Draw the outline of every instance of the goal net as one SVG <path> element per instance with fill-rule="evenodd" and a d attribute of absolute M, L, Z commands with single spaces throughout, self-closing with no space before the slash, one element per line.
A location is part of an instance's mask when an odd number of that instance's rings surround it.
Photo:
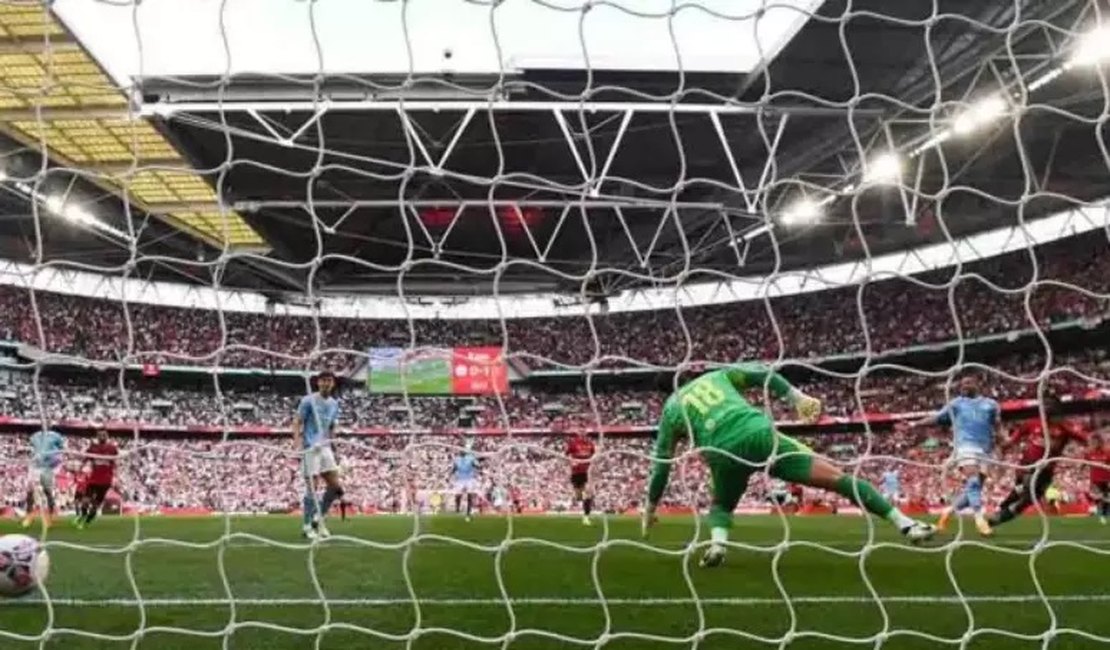
<path fill-rule="evenodd" d="M 1110 44 L 1103 0 L 884 3 L 877 0 L 407 0 L 78 2 L 0 3 L 1 229 L 0 534 L 32 534 L 50 555 L 52 576 L 27 596 L 0 599 L 0 638 L 5 648 L 569 648 L 573 647 L 984 648 L 1100 647 L 1108 644 L 1106 518 L 1110 516 L 1107 341 L 1110 282 L 1106 73 Z M 943 528 L 922 544 L 905 538 L 936 522 Z"/>

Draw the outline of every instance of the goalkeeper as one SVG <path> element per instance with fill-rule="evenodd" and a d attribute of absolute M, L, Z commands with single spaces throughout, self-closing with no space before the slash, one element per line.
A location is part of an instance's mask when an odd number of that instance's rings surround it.
<path fill-rule="evenodd" d="M 767 385 L 777 397 L 789 400 L 804 421 L 814 422 L 821 413 L 820 401 L 803 393 L 765 365 L 739 364 L 703 374 L 673 392 L 664 404 L 653 455 L 654 459 L 643 523 L 644 533 L 656 522 L 655 510 L 665 490 L 677 441 L 687 430 L 710 470 L 713 501 L 708 518 L 712 543 L 701 561 L 701 566 L 716 566 L 722 563 L 733 512 L 745 490 L 750 476 L 764 466 L 768 466 L 770 475 L 783 480 L 836 492 L 874 515 L 887 519 L 909 540 L 918 542 L 930 539 L 935 533 L 934 527 L 911 519 L 890 503 L 869 483 L 847 474 L 828 460 L 815 454 L 806 445 L 776 431 L 770 418 L 747 402 L 740 391 Z"/>

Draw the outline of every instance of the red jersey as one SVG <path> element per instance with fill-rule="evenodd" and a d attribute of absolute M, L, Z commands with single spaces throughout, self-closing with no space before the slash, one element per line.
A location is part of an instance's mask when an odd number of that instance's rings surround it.
<path fill-rule="evenodd" d="M 116 462 L 116 456 L 118 456 L 118 448 L 111 442 L 102 443 L 94 441 L 86 450 L 86 454 L 90 456 L 98 456 L 90 458 L 92 470 L 88 481 L 89 485 L 110 486 L 113 481 Z"/>
<path fill-rule="evenodd" d="M 594 443 L 584 436 L 574 436 L 569 441 L 567 447 L 567 454 L 574 462 L 572 464 L 572 473 L 583 473 L 588 471 L 590 465 L 590 461 L 595 453 Z"/>
<path fill-rule="evenodd" d="M 1066 420 L 1049 423 L 1049 435 L 1050 447 L 1047 454 L 1045 448 L 1045 437 L 1040 417 L 1022 422 L 1010 435 L 1010 443 L 1024 442 L 1022 453 L 1019 463 L 1023 465 L 1031 465 L 1044 459 L 1060 457 L 1067 445 L 1071 442 L 1086 443 L 1087 435 L 1079 426 L 1072 422 Z"/>
<path fill-rule="evenodd" d="M 75 493 L 84 493 L 88 485 L 89 475 L 84 472 L 79 472 L 74 475 L 74 489 Z"/>
<path fill-rule="evenodd" d="M 1091 483 L 1110 483 L 1110 449 L 1104 447 L 1094 450 L 1088 450 L 1083 459 L 1092 463 L 1101 463 L 1104 467 L 1096 465 L 1090 465 L 1090 479 Z"/>

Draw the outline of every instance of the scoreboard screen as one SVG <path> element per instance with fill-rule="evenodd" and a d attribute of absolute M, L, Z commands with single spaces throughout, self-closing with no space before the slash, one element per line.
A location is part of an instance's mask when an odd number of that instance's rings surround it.
<path fill-rule="evenodd" d="M 461 347 L 445 349 L 417 349 L 394 347 L 370 348 L 369 355 L 368 387 L 371 393 L 400 394 L 406 391 L 410 394 L 445 395 L 489 394 L 507 391 L 508 382 L 507 368 L 501 356 L 501 349 L 496 347 Z"/>

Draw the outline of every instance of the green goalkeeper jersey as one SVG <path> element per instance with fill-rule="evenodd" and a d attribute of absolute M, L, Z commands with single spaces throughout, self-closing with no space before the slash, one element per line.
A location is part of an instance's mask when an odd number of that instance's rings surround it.
<path fill-rule="evenodd" d="M 765 428 L 770 424 L 767 416 L 762 410 L 751 405 L 742 394 L 743 389 L 767 387 L 773 395 L 781 398 L 792 394 L 794 389 L 785 378 L 762 364 L 744 363 L 709 372 L 686 384 L 670 395 L 663 407 L 653 454 L 654 460 L 648 495 L 649 503 L 657 503 L 666 486 L 671 468 L 671 461 L 678 439 L 688 433 L 693 445 L 699 448 L 729 449 L 749 430 L 748 423 Z"/>

